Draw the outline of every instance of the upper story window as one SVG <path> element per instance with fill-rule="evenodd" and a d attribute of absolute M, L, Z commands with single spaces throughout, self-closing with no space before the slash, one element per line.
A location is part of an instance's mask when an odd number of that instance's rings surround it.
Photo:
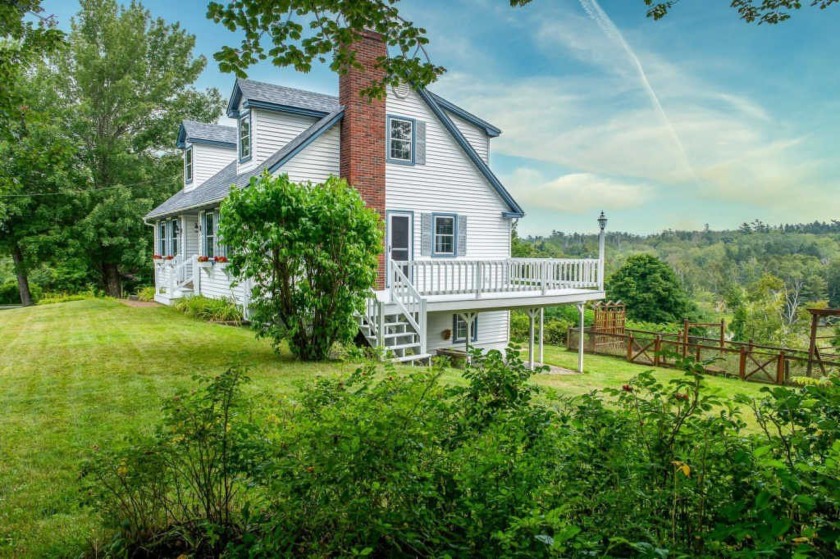
<path fill-rule="evenodd" d="M 411 119 L 391 116 L 388 119 L 388 128 L 387 155 L 390 162 L 413 164 L 414 158 L 415 122 Z"/>
<path fill-rule="evenodd" d="M 437 256 L 454 256 L 456 252 L 456 228 L 454 215 L 434 215 L 433 228 L 434 235 L 433 242 L 433 254 Z"/>
<path fill-rule="evenodd" d="M 252 130 L 251 115 L 250 112 L 241 116 L 239 120 L 239 157 L 240 161 L 247 161 L 251 158 L 252 152 Z"/>
<path fill-rule="evenodd" d="M 188 183 L 192 182 L 193 178 L 193 147 L 189 145 L 186 149 L 184 153 L 185 169 L 185 182 Z"/>

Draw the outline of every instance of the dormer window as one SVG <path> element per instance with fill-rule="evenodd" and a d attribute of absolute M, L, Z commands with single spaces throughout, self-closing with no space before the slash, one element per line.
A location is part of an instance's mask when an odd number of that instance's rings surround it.
<path fill-rule="evenodd" d="M 414 164 L 414 153 L 415 123 L 413 119 L 393 116 L 388 116 L 388 125 L 387 158 L 389 162 L 405 164 Z"/>
<path fill-rule="evenodd" d="M 251 115 L 250 112 L 240 117 L 239 122 L 239 159 L 241 163 L 251 159 L 252 151 L 252 136 Z"/>
<path fill-rule="evenodd" d="M 193 180 L 193 150 L 192 146 L 188 146 L 184 152 L 185 170 L 185 182 L 190 184 Z"/>

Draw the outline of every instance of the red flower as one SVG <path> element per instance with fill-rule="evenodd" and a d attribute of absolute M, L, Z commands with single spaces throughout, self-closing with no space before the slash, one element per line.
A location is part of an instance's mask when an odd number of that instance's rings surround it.
<path fill-rule="evenodd" d="M 198 256 L 197 261 L 200 262 L 209 262 L 209 257 L 207 256 Z"/>
<path fill-rule="evenodd" d="M 622 390 L 626 392 L 633 392 L 633 387 L 628 384 L 626 384 L 622 386 Z"/>
<path fill-rule="evenodd" d="M 172 255 L 168 255 L 164 258 L 166 258 L 166 260 L 173 260 L 174 258 L 174 256 Z"/>
<path fill-rule="evenodd" d="M 164 258 L 159 254 L 154 254 L 152 258 L 158 260 Z"/>
<path fill-rule="evenodd" d="M 674 394 L 674 398 L 681 401 L 686 401 L 689 399 L 689 395 L 684 393 L 680 393 L 678 392 Z"/>
<path fill-rule="evenodd" d="M 228 262 L 228 258 L 224 256 L 216 256 L 215 258 L 215 262 L 218 263 L 226 263 Z"/>

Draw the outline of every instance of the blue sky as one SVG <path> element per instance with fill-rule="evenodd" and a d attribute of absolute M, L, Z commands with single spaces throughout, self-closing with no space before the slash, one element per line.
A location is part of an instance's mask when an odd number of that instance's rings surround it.
<path fill-rule="evenodd" d="M 504 133 L 492 143 L 491 166 L 528 213 L 519 226 L 524 234 L 594 230 L 598 211 L 606 210 L 612 229 L 648 234 L 668 228 L 731 228 L 754 218 L 777 224 L 840 218 L 840 76 L 835 55 L 840 51 L 840 7 L 824 10 L 804 9 L 778 27 L 743 24 L 725 0 L 682 0 L 667 19 L 657 22 L 645 18 L 643 0 L 537 0 L 525 8 L 511 9 L 506 0 L 402 0 L 402 14 L 428 30 L 432 60 L 449 70 L 431 89 L 500 127 Z M 197 38 L 197 52 L 208 57 L 208 66 L 197 85 L 229 93 L 234 77 L 221 73 L 211 56 L 222 44 L 237 44 L 237 36 L 205 19 L 205 3 L 146 0 L 143 5 L 168 21 L 178 21 Z M 250 78 L 329 93 L 337 91 L 337 78 L 322 66 L 305 75 L 264 63 L 249 70 Z M 78 6 L 74 0 L 44 0 L 44 6 L 65 27 Z"/>

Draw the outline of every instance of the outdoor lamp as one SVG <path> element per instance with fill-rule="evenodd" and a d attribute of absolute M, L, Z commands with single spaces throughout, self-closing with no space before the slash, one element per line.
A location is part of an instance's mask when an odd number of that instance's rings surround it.
<path fill-rule="evenodd" d="M 604 231 L 608 221 L 603 211 L 602 210 L 598 219 L 597 219 L 600 229 L 600 231 Z"/>

